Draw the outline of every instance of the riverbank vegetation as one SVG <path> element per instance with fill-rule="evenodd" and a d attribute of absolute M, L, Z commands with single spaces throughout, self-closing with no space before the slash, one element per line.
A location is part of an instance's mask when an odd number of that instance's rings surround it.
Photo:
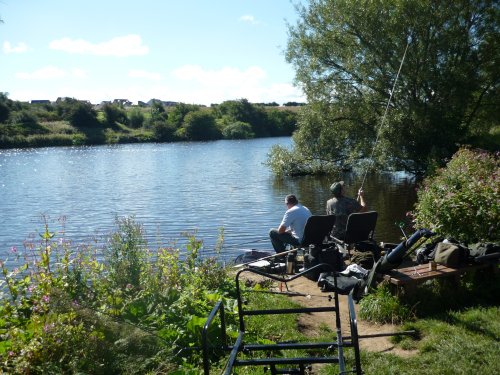
<path fill-rule="evenodd" d="M 464 144 L 496 151 L 500 148 L 500 128 L 498 123 L 499 47 L 500 39 L 498 23 L 500 10 L 499 2 L 471 0 L 428 2 L 418 0 L 361 2 L 346 0 L 316 0 L 298 6 L 298 22 L 290 25 L 286 58 L 295 68 L 297 81 L 304 90 L 308 104 L 300 113 L 297 131 L 293 135 L 294 146 L 292 150 L 275 147 L 270 157 L 270 166 L 276 174 L 289 175 L 327 172 L 333 167 L 357 166 L 406 171 L 421 174 L 441 166 Z"/>
<path fill-rule="evenodd" d="M 88 145 L 126 143 L 151 142 L 201 141 L 223 139 L 246 139 L 258 137 L 290 136 L 296 128 L 297 114 L 296 107 L 280 107 L 276 105 L 252 104 L 245 99 L 229 101 L 207 107 L 198 105 L 179 103 L 173 106 L 166 106 L 160 101 L 153 101 L 150 107 L 130 106 L 126 107 L 119 103 L 107 103 L 97 107 L 87 102 L 71 98 L 63 98 L 54 103 L 26 103 L 10 100 L 6 93 L 0 93 L 0 148 Z"/>

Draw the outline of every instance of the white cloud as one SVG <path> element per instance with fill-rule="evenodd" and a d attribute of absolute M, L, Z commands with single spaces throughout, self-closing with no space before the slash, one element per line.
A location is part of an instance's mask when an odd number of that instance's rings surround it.
<path fill-rule="evenodd" d="M 32 72 L 19 72 L 15 74 L 16 78 L 27 80 L 41 80 L 58 79 L 70 77 L 77 78 L 85 78 L 87 74 L 83 70 L 78 68 L 74 68 L 68 71 L 62 69 L 54 66 L 47 66 Z"/>
<path fill-rule="evenodd" d="M 247 99 L 251 102 L 270 102 L 274 101 L 281 103 L 290 101 L 305 102 L 304 96 L 301 91 L 290 83 L 269 84 L 267 81 L 267 74 L 261 67 L 254 66 L 244 70 L 232 67 L 227 67 L 217 70 L 208 70 L 196 65 L 188 65 L 177 69 L 173 72 L 173 76 L 179 80 L 179 84 L 172 83 L 178 88 L 174 90 L 165 90 L 164 93 L 170 92 L 172 96 L 165 100 L 183 101 L 189 103 L 208 104 L 243 98 Z"/>
<path fill-rule="evenodd" d="M 203 85 L 214 87 L 254 86 L 266 77 L 266 73 L 262 68 L 255 66 L 249 68 L 245 70 L 241 70 L 233 67 L 224 67 L 219 70 L 206 70 L 197 65 L 187 65 L 175 70 L 172 74 L 177 78 L 186 81 L 193 81 Z"/>
<path fill-rule="evenodd" d="M 257 24 L 259 24 L 259 22 L 255 19 L 253 15 L 244 15 L 239 18 L 239 21 L 248 23 L 256 25 Z"/>
<path fill-rule="evenodd" d="M 52 41 L 49 45 L 51 49 L 64 51 L 69 53 L 84 54 L 103 56 L 112 56 L 123 57 L 130 56 L 145 55 L 149 53 L 149 47 L 144 45 L 143 46 L 141 36 L 132 34 L 127 36 L 117 37 L 107 41 L 95 44 L 81 39 L 74 40 L 69 38 L 64 38 Z"/>
<path fill-rule="evenodd" d="M 6 41 L 3 44 L 3 49 L 4 53 L 8 54 L 13 53 L 23 53 L 27 52 L 28 48 L 28 47 L 25 43 L 21 42 L 16 45 L 17 46 L 12 46 L 10 42 Z"/>
<path fill-rule="evenodd" d="M 160 74 L 158 73 L 145 71 L 143 70 L 131 70 L 128 72 L 128 76 L 132 78 L 143 78 L 153 80 L 161 80 L 162 78 Z"/>

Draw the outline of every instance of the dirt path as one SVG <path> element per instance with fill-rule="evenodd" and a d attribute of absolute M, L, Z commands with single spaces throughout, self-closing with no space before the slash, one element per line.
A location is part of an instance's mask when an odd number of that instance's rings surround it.
<path fill-rule="evenodd" d="M 301 277 L 287 283 L 288 287 L 288 291 L 302 294 L 298 296 L 290 296 L 294 301 L 305 306 L 309 307 L 328 306 L 327 296 L 333 293 L 322 292 L 316 283 L 304 277 Z M 321 327 L 326 325 L 335 332 L 335 317 L 333 313 L 329 312 L 322 313 L 302 314 L 299 319 L 299 328 L 304 335 L 313 338 L 319 336 Z M 378 337 L 376 338 L 368 338 L 360 340 L 360 351 L 366 350 L 376 352 L 391 353 L 402 356 L 409 356 L 413 354 L 412 351 L 403 350 L 394 346 L 390 341 L 388 337 Z M 359 305 L 355 304 L 356 315 L 358 323 L 358 335 L 364 335 L 397 332 L 398 326 L 390 324 L 374 324 L 359 319 Z M 347 300 L 347 296 L 339 295 L 339 305 L 341 320 L 342 336 L 350 336 L 349 313 Z M 261 276 L 250 274 L 253 281 L 258 281 Z M 279 290 L 279 286 L 276 282 L 276 290 Z"/>

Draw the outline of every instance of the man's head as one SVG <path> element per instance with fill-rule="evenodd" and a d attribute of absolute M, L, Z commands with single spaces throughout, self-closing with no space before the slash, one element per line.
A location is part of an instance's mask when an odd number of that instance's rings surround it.
<path fill-rule="evenodd" d="M 330 190 L 334 197 L 338 198 L 342 196 L 343 189 L 344 185 L 344 181 L 338 181 L 340 182 L 336 182 L 331 185 Z"/>
<path fill-rule="evenodd" d="M 295 195 L 291 194 L 285 197 L 285 202 L 287 206 L 293 206 L 297 204 L 298 202 L 298 200 Z"/>

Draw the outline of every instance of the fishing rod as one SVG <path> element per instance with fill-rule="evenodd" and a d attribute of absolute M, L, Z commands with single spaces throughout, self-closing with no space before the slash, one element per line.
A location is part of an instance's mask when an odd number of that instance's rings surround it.
<path fill-rule="evenodd" d="M 241 267 L 260 261 L 274 258 L 289 254 L 290 253 L 295 252 L 299 250 L 299 248 L 295 248 L 290 250 L 289 250 L 278 253 L 253 260 L 248 262 L 235 265 L 234 264 L 234 268 L 237 268 Z"/>
<path fill-rule="evenodd" d="M 392 99 L 396 86 L 406 55 L 407 51 L 411 42 L 411 38 L 408 38 L 406 47 L 395 79 L 390 94 L 385 110 L 381 123 L 377 131 L 377 134 L 372 150 L 369 160 L 369 162 L 373 163 L 373 158 L 376 147 L 378 143 L 381 132 L 382 126 L 384 125 L 390 104 L 391 104 Z M 362 190 L 366 179 L 369 168 L 370 168 L 370 163 L 366 168 L 365 172 L 360 189 Z M 359 199 L 359 189 L 358 191 L 358 201 Z"/>

